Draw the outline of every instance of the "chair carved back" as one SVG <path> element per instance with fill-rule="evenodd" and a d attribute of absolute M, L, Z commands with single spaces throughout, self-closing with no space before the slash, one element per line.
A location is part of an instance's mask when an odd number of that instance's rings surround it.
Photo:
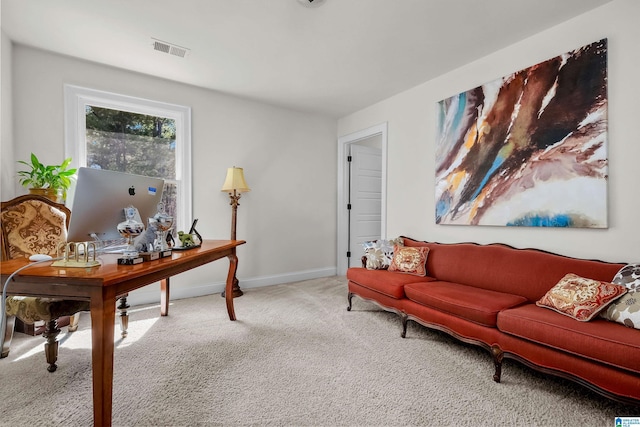
<path fill-rule="evenodd" d="M 71 212 L 66 206 L 41 196 L 28 194 L 0 203 L 0 219 L 2 260 L 12 259 L 29 256 L 35 254 L 46 254 L 56 257 L 59 243 L 66 242 Z"/>

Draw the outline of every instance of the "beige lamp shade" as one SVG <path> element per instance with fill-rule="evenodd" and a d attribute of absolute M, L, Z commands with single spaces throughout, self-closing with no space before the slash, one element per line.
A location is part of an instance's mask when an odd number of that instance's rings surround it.
<path fill-rule="evenodd" d="M 228 168 L 226 178 L 221 191 L 231 193 L 235 190 L 238 192 L 246 192 L 251 191 L 247 184 L 245 180 L 243 172 L 243 168 L 233 167 Z"/>

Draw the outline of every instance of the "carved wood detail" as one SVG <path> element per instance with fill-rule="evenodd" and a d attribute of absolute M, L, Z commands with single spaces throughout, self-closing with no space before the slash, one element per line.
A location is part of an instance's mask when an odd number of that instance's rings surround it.
<path fill-rule="evenodd" d="M 45 349 L 46 360 L 49 365 L 46 369 L 50 372 L 56 371 L 57 367 L 56 363 L 58 354 L 58 342 L 57 337 L 61 331 L 58 327 L 57 322 L 57 318 L 47 322 L 45 330 L 43 333 L 43 337 L 46 338 Z"/>
<path fill-rule="evenodd" d="M 402 316 L 402 329 L 401 336 L 402 338 L 406 338 L 406 335 L 409 317 L 405 314 L 406 315 Z"/>
<path fill-rule="evenodd" d="M 501 348 L 497 345 L 493 345 L 491 348 L 491 354 L 492 352 L 495 368 L 495 372 L 493 378 L 494 382 L 500 383 L 501 377 L 502 366 L 502 362 L 504 357 L 504 353 Z"/>
<path fill-rule="evenodd" d="M 126 338 L 128 334 L 128 322 L 129 318 L 127 310 L 131 307 L 127 302 L 127 298 L 128 294 L 126 294 L 119 299 L 119 303 L 117 307 L 120 313 L 119 318 L 120 316 L 121 337 Z"/>
<path fill-rule="evenodd" d="M 380 307 L 385 311 L 387 311 L 395 313 L 402 317 L 404 313 L 400 310 L 399 309 L 384 305 L 374 299 L 363 297 L 362 296 L 357 294 L 358 293 L 349 292 L 348 294 L 349 306 L 346 310 L 351 311 L 351 300 L 354 295 L 355 295 L 366 301 L 372 302 L 373 303 Z"/>
<path fill-rule="evenodd" d="M 609 399 L 626 404 L 636 405 L 640 405 L 640 400 L 615 394 L 601 388 L 581 378 L 566 372 L 540 366 L 516 354 L 508 352 L 504 352 L 502 357 L 511 359 L 524 365 L 529 368 L 547 375 L 558 377 L 575 383 L 584 387 L 591 391 Z"/>

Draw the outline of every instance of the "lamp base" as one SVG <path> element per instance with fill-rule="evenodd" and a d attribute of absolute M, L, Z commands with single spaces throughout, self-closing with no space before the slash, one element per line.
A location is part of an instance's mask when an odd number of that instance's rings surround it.
<path fill-rule="evenodd" d="M 233 280 L 232 289 L 232 295 L 234 299 L 243 295 L 243 291 L 240 288 L 238 279 L 234 276 Z M 221 297 L 225 297 L 226 295 L 224 290 L 221 294 Z"/>

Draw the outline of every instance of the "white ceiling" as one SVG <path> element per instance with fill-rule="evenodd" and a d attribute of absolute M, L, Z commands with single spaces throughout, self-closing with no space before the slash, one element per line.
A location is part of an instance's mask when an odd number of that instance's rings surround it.
<path fill-rule="evenodd" d="M 340 117 L 396 94 L 608 2 L 609 0 L 327 0 L 319 7 L 305 8 L 297 0 L 1 0 L 1 28 L 14 42 L 68 55 L 290 108 Z M 152 50 L 153 38 L 188 48 L 188 55 L 183 58 Z"/>

